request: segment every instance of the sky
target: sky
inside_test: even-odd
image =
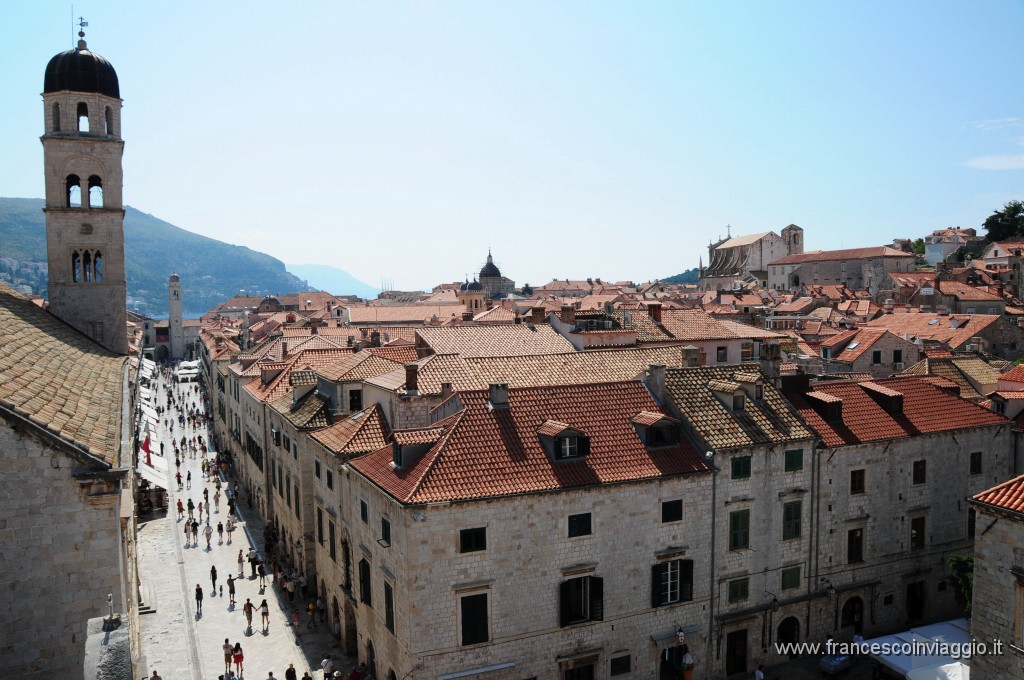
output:
[[[100,1],[2,0],[0,80],[8,91],[0,105],[0,196],[42,197],[43,70],[51,56],[74,46],[73,16],[85,17],[88,46],[116,67],[121,88],[125,203],[193,232],[266,252],[288,263],[317,263],[340,267],[369,284],[407,291],[474,276],[491,248],[496,264],[519,285],[568,278],[646,281],[696,267],[711,239],[802,226],[807,250],[877,246],[950,226],[976,227],[1009,200],[1024,199],[1023,3],[1019,1],[683,1],[354,2],[333,0],[179,2]]]

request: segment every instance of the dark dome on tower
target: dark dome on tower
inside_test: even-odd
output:
[[[44,78],[44,93],[53,93],[63,91],[71,91],[87,93],[96,93],[120,99],[118,79],[113,66],[103,57],[87,49],[86,43],[83,39],[78,41],[78,47],[55,55],[47,65]]]
[[[479,291],[483,290],[483,286],[475,279],[471,282],[467,281],[461,285],[459,290],[462,292],[469,291]]]
[[[501,271],[494,265],[490,251],[489,251],[486,263],[480,271],[479,276],[480,279],[487,278],[501,278]]]

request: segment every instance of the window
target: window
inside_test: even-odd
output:
[[[359,593],[360,601],[368,606],[372,606],[372,599],[370,565],[366,559],[361,559],[358,564],[359,580]]]
[[[920,460],[918,461],[914,461],[913,466],[912,479],[912,483],[916,485],[926,483],[926,460]]]
[[[90,126],[89,128],[88,108],[85,102],[79,102],[77,106],[78,131],[83,132],[89,132]]]
[[[352,412],[358,411],[362,409],[362,394],[361,389],[349,389],[349,411]]]
[[[903,352],[900,348],[893,351],[893,363],[899,363],[903,362]]]
[[[728,600],[730,603],[744,601],[748,599],[749,593],[749,583],[747,578],[742,578],[729,581],[728,586]]]
[[[609,674],[613,676],[628,673],[631,671],[631,655],[624,655],[622,656],[615,657],[610,660]]]
[[[693,599],[693,560],[676,559],[660,563],[652,566],[652,608],[676,603]]]
[[[732,396],[732,411],[741,411],[745,409],[745,396],[738,394]]]
[[[591,513],[583,513],[568,516],[568,537],[575,537],[589,535],[592,533],[591,528]]]
[[[301,519],[300,509],[301,505],[300,498],[299,487],[297,483],[294,486],[295,503],[294,508],[295,515],[297,519]]]
[[[848,531],[847,549],[848,563],[859,563],[864,561],[863,552],[863,529],[859,528],[857,529],[852,529]]]
[[[554,439],[555,447],[555,458],[558,460],[573,459],[585,456],[589,453],[589,438],[581,436],[567,436]]]
[[[59,132],[61,129],[60,112],[60,106],[58,103],[54,103],[52,107],[52,130],[55,132]]]
[[[798,566],[782,569],[781,574],[781,589],[784,590],[798,588],[800,584],[800,577],[801,567]]]
[[[94,175],[89,177],[88,182],[88,207],[93,208],[103,208],[103,191],[101,178]]]
[[[317,479],[321,479],[321,464],[319,460],[314,460],[314,474]]]
[[[114,135],[113,114],[111,107],[105,107],[104,117],[104,121],[105,125],[104,130],[104,134],[109,135]]]
[[[751,456],[736,456],[731,459],[731,478],[736,479],[749,478],[751,475]]]
[[[335,526],[334,522],[329,520],[328,523],[328,530],[329,541],[328,548],[330,557],[336,561],[336,543]]]
[[[389,546],[391,542],[391,526],[389,520],[383,517],[381,519],[381,541]]]
[[[362,500],[360,502],[360,513],[361,519],[364,523],[368,523],[368,507],[366,501]]]
[[[333,490],[333,472],[330,470],[326,470],[326,485],[329,490]]]
[[[487,593],[464,596],[460,598],[461,622],[462,628],[461,645],[469,645],[482,643],[489,641],[488,610]]]
[[[563,581],[560,585],[560,627],[590,621],[603,620],[603,579],[595,576],[584,576]]]
[[[285,482],[286,502],[288,507],[291,508],[291,484],[290,475],[285,477]]]
[[[460,545],[459,552],[462,553],[481,551],[486,549],[486,527],[464,529],[460,531]]]
[[[968,516],[967,533],[968,539],[974,539],[976,530],[976,511],[972,508],[968,508]]]
[[[982,452],[980,451],[970,452],[970,466],[969,471],[971,475],[982,474]]]
[[[682,500],[671,500],[662,502],[661,522],[665,523],[681,521],[683,517],[683,511]]]
[[[322,546],[324,542],[323,519],[323,509],[318,507],[316,510],[317,536],[317,540]]]
[[[395,631],[394,616],[394,601],[393,588],[389,583],[385,582],[384,587],[385,611],[385,626],[393,635]]]
[[[802,501],[787,502],[783,506],[783,540],[787,540],[799,538],[801,534],[802,508]]]
[[[865,493],[866,489],[866,469],[850,470],[850,494],[852,495]]]
[[[877,365],[882,363],[882,350],[872,350],[872,364]]]
[[[726,363],[728,359],[727,356],[727,347],[723,346],[716,347],[716,361],[719,363]]]
[[[803,464],[803,450],[786,450],[784,456],[784,471],[789,472],[802,470]]]
[[[910,546],[911,550],[919,550],[925,548],[925,517],[918,517],[911,520],[911,529]]]
[[[749,545],[749,524],[750,510],[731,511],[729,518],[729,528],[730,532],[729,541],[729,549],[733,550],[746,549]]]

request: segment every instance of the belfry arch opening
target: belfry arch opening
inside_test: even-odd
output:
[[[101,252],[97,251],[93,257],[93,262],[94,272],[93,279],[97,282],[102,282],[104,277],[103,264],[103,257]]]
[[[66,186],[65,197],[67,207],[72,208],[81,207],[81,180],[77,175],[71,174],[66,179]]]
[[[83,102],[79,102],[77,106],[77,111],[78,131],[83,132],[89,132],[90,130],[87,104]]]
[[[104,207],[102,182],[99,176],[93,175],[88,179],[88,204],[90,208],[100,208]]]
[[[104,114],[104,134],[112,136],[115,135],[113,120],[113,112],[111,106],[106,106]]]
[[[83,277],[85,282],[91,282],[93,273],[92,264],[92,257],[88,250],[82,254],[82,267]]]

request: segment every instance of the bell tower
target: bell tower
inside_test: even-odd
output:
[[[55,55],[46,66],[43,95],[45,131],[41,138],[44,152],[45,206],[50,312],[115,353],[128,354],[122,189],[121,104],[117,75],[109,61],[88,50],[82,31],[76,48]]]
[[[169,315],[168,321],[170,345],[170,358],[176,360],[184,359],[184,331],[182,323],[182,296],[180,277],[176,274],[171,274],[169,281],[168,293]]]

